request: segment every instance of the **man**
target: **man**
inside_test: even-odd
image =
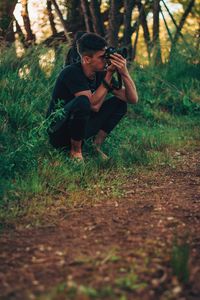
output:
[[[136,88],[134,83],[129,74],[126,64],[126,59],[119,54],[115,53],[109,57],[110,65],[105,69],[107,65],[107,60],[105,57],[106,46],[107,46],[105,39],[98,35],[93,33],[85,33],[77,42],[77,46],[78,52],[81,58],[81,62],[76,63],[66,67],[62,70],[57,79],[53,92],[52,99],[48,111],[48,117],[53,119],[49,132],[50,143],[57,148],[64,148],[70,145],[70,157],[75,159],[82,160],[82,146],[83,140],[94,136],[94,147],[98,153],[105,157],[100,148],[107,135],[111,132],[125,114],[127,110],[127,103],[135,104],[138,100]],[[124,87],[118,90],[112,88],[112,78],[113,74],[117,69],[122,79]],[[62,107],[65,113],[57,119],[55,117],[57,107]],[[106,96],[111,91],[114,95],[105,101]]]

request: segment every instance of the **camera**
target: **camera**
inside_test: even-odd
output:
[[[122,57],[127,58],[127,55],[128,53],[126,48],[117,48],[119,49],[112,47],[108,47],[105,52],[104,56],[106,59],[110,59],[110,55],[116,53],[120,54]]]
[[[126,48],[119,48],[109,47],[105,49],[104,57],[107,61],[106,62],[106,69],[110,64],[111,66],[110,55],[111,55],[116,53],[121,55],[123,58],[127,58],[128,54],[128,52]],[[117,76],[117,81],[115,78],[115,84],[112,84],[112,88],[116,90],[120,90],[122,86],[122,79],[120,74],[117,70],[116,72]]]

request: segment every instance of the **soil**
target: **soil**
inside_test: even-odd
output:
[[[54,225],[47,225],[37,228],[16,227],[2,230],[0,238],[0,299],[8,300],[51,299],[145,299],[149,300],[166,299],[192,300],[200,299],[200,163],[199,148],[191,153],[181,152],[175,152],[174,159],[181,162],[176,168],[169,167],[156,171],[150,171],[139,175],[135,178],[129,178],[123,187],[125,195],[120,199],[106,199],[93,205],[63,209],[57,217],[61,219]]]

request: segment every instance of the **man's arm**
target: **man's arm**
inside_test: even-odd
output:
[[[137,92],[136,87],[128,71],[126,63],[126,59],[125,59],[120,55],[116,53],[113,55],[111,55],[111,63],[116,67],[122,78],[122,79],[124,86],[122,89],[118,90],[113,90],[113,94],[115,95],[122,100],[127,102],[133,104],[137,103],[138,99],[138,95]]]
[[[122,89],[118,90],[113,90],[113,94],[115,95],[122,100],[133,104],[137,103],[138,99],[137,91],[134,83],[132,79],[129,74],[126,64],[126,59],[125,59],[120,55],[116,53],[117,54],[111,55],[111,60],[112,66],[110,66],[108,70],[104,79],[110,86],[111,82],[111,81],[114,70],[117,69],[120,74],[122,77],[122,79],[124,86]],[[91,105],[91,109],[94,111],[98,112],[102,104],[103,103],[108,92],[108,90],[103,83],[102,83],[94,93],[93,94],[90,90],[82,91],[81,91],[75,94],[75,96],[85,95],[89,98]]]
[[[93,94],[90,90],[83,91],[79,91],[81,92],[75,93],[75,95],[76,97],[82,95],[83,95],[87,96],[91,104],[91,109],[94,111],[98,112],[102,104],[103,103],[108,92],[108,90],[102,82],[101,84]],[[111,82],[113,71],[107,71],[106,75],[104,79],[110,86]]]

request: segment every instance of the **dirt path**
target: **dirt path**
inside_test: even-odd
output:
[[[166,299],[200,299],[200,166],[199,148],[191,154],[185,153],[176,153],[176,157],[181,157],[182,162],[176,170],[172,168],[130,179],[124,187],[127,195],[122,199],[102,202],[92,207],[85,207],[67,210],[62,215],[62,219],[58,225],[34,229],[7,229],[2,232],[0,238],[0,299],[17,299],[21,300],[38,299],[83,299],[145,299],[149,300]],[[180,261],[183,269],[182,273],[186,276],[189,268],[189,279],[187,284],[181,284],[173,274],[173,270],[177,270]],[[178,245],[175,252],[173,247],[175,243],[176,236]],[[173,264],[172,253],[178,253]],[[189,251],[189,261],[187,257],[187,251]]]

